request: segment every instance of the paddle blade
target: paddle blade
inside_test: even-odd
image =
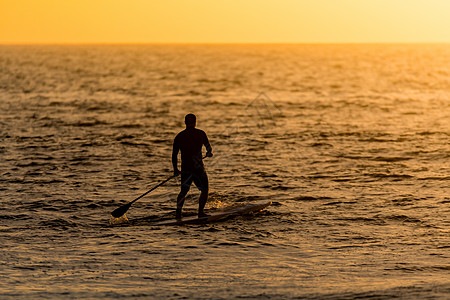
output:
[[[130,207],[132,203],[131,202],[118,208],[114,210],[111,214],[112,216],[116,218],[120,218],[122,216],[127,212]]]

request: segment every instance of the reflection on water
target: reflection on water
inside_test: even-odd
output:
[[[129,223],[129,221],[126,215],[126,214],[123,215],[117,218],[112,216],[110,216],[109,224],[113,226],[118,225],[130,224]]]
[[[109,297],[227,298],[240,296],[258,298],[320,297],[341,298],[372,297],[445,297],[450,291],[448,276],[450,213],[449,209],[450,107],[449,99],[450,53],[449,45],[213,45],[150,46],[0,46],[0,143],[1,196],[0,229],[2,244],[2,273],[5,278],[0,294],[9,298]],[[213,211],[237,204],[269,199],[274,204],[260,214],[243,216],[215,224],[165,228],[145,226],[109,226],[110,212],[140,195],[171,174],[171,149],[174,136],[183,128],[183,116],[190,111],[198,116],[198,127],[207,132],[216,155],[204,161],[210,178],[211,196],[206,208]],[[127,212],[130,222],[139,218],[156,219],[173,215],[179,182],[172,180],[136,203]],[[193,189],[185,203],[187,214],[196,214],[198,193]]]

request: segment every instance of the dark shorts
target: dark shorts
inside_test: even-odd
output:
[[[189,190],[192,183],[193,181],[197,187],[200,191],[208,190],[208,178],[206,172],[199,173],[183,172],[182,170],[181,175],[181,189],[182,191],[187,193]]]

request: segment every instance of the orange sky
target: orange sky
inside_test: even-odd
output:
[[[450,0],[0,0],[0,43],[354,43],[377,42],[450,42]]]

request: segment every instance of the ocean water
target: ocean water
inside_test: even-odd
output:
[[[122,298],[203,299],[247,298],[252,299],[353,299],[360,298],[449,299],[450,287],[450,45],[126,45],[0,46],[0,299]],[[179,181],[170,181],[134,204],[127,213],[129,224],[110,226],[110,211],[134,199],[171,175],[171,147],[174,136],[183,129],[184,114],[196,113],[199,127],[209,135],[215,156],[204,160],[210,181],[209,211],[260,200],[270,200],[274,203],[264,211],[211,224],[170,227],[157,227],[133,221],[145,217],[156,219],[173,215]],[[193,187],[184,207],[186,214],[196,213],[198,191]]]

